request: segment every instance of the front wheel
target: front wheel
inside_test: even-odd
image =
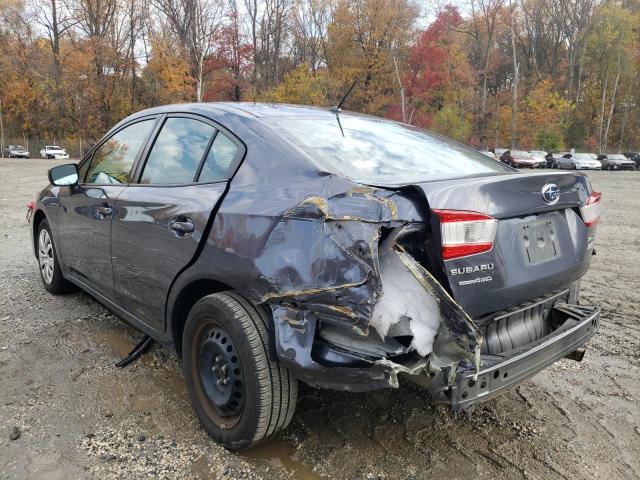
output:
[[[42,282],[46,290],[54,294],[60,294],[69,292],[75,289],[73,285],[63,278],[63,274],[57,256],[50,227],[47,220],[42,220],[38,227],[37,245],[36,246],[39,269]]]
[[[192,405],[203,426],[216,441],[233,450],[246,449],[274,435],[289,424],[294,412],[297,398],[297,381],[285,367],[269,355],[269,317],[266,310],[261,307],[256,307],[235,292],[222,292],[204,297],[195,304],[188,315],[182,340],[183,366]]]

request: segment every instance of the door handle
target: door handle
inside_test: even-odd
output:
[[[169,228],[176,233],[180,235],[185,235],[183,234],[191,233],[195,230],[195,226],[193,222],[189,219],[182,221],[177,221],[173,220],[169,222]]]
[[[105,217],[111,215],[113,210],[112,207],[109,206],[105,204],[106,205],[101,205],[97,207],[97,213]]]

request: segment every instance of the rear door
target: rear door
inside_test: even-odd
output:
[[[65,194],[60,194],[60,207],[58,211],[57,234],[63,262],[73,275],[108,298],[113,299],[114,292],[110,240],[110,229],[116,199],[131,180],[132,170],[136,159],[142,151],[152,131],[157,119],[152,117],[148,117],[125,126],[103,141],[80,167],[80,184],[76,187],[70,187]]]
[[[172,114],[164,118],[155,139],[148,149],[145,162],[140,162],[137,184],[132,184],[119,195],[111,232],[111,244],[116,296],[119,305],[156,330],[163,331],[165,303],[172,281],[193,258],[216,208],[225,193],[228,181],[244,154],[244,146],[228,132],[209,120],[197,116],[182,114]]]

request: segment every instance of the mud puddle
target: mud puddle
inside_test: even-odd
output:
[[[293,474],[293,477],[299,480],[317,480],[322,478],[309,467],[297,459],[297,455],[295,450],[291,445],[280,439],[273,439],[246,452],[243,452],[242,457],[249,460],[256,460],[267,461],[275,467],[283,468]]]
[[[134,344],[125,337],[122,333],[114,331],[103,331],[101,332],[97,332],[91,335],[91,339],[98,345],[105,344],[113,350],[117,354],[122,357],[126,356],[133,348]]]

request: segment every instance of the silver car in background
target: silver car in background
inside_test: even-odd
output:
[[[625,156],[621,154],[601,154],[597,157],[601,164],[603,170],[635,170],[636,166],[635,162],[629,159]]]
[[[576,170],[581,169],[589,169],[600,170],[602,166],[599,160],[595,159],[590,153],[566,153],[556,160],[558,168],[572,169]]]
[[[9,146],[3,150],[3,156],[10,158],[29,158],[30,154],[28,150],[26,150],[23,146],[19,145],[7,145]]]

